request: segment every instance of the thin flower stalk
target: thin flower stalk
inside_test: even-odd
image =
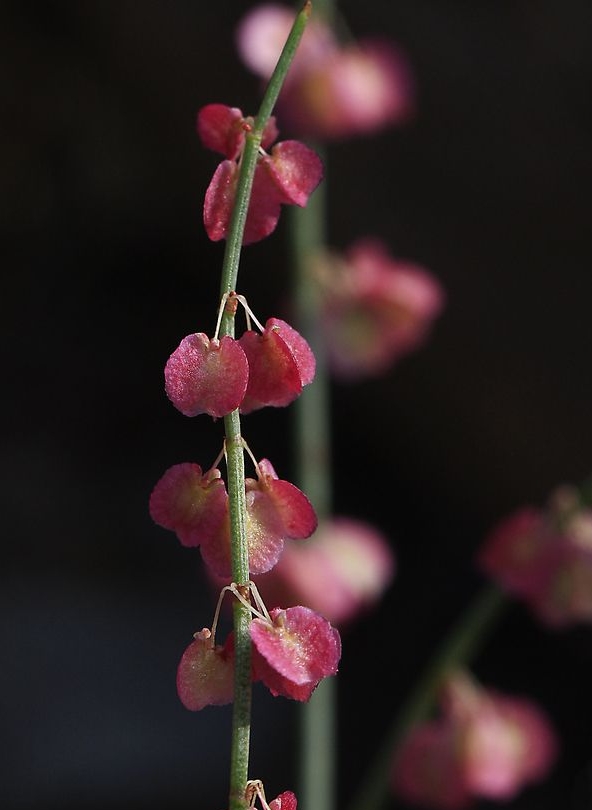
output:
[[[236,194],[224,256],[219,296],[228,296],[236,287],[244,231],[257,159],[263,133],[311,12],[311,3],[307,1],[297,16],[262,101],[252,130],[246,134]],[[245,792],[248,776],[251,707],[251,642],[249,633],[250,611],[238,600],[233,607],[235,666],[230,775],[229,810],[243,810]],[[248,591],[249,571],[246,525],[246,509],[244,455],[239,409],[224,417],[225,440],[227,463],[231,543],[232,577],[238,588]],[[234,337],[234,307],[225,307],[220,324],[220,336]]]
[[[295,403],[294,434],[294,447],[298,483],[311,499],[320,521],[332,514],[331,427],[331,411],[329,377],[325,359],[324,342],[320,327],[320,305],[317,287],[311,282],[308,270],[310,257],[325,244],[326,203],[324,182],[318,189],[306,208],[290,211],[291,219],[290,237],[293,260],[293,285],[292,296],[297,326],[311,346],[316,358],[315,381]],[[308,702],[300,707],[299,768],[299,793],[303,807],[313,807],[317,810],[334,810],[336,804],[337,746],[337,684],[330,679],[325,679]],[[317,142],[314,147],[326,166],[326,154]]]

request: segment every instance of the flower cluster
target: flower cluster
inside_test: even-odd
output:
[[[323,678],[336,674],[341,653],[341,640],[338,632],[324,617],[307,607],[297,606],[285,609],[277,608],[267,611],[255,586],[251,583],[250,592],[257,606],[248,605],[255,616],[250,623],[250,635],[252,643],[252,682],[262,682],[274,696],[281,696],[299,701],[307,701]],[[234,695],[234,658],[233,633],[229,635],[224,645],[215,644],[215,620],[212,630],[205,628],[196,634],[183,654],[177,670],[177,690],[183,705],[190,710],[200,710],[208,705],[222,705],[232,702]],[[222,592],[230,591],[243,602],[243,598],[234,584],[224,588]]]
[[[204,474],[199,464],[182,462],[169,468],[157,483],[151,494],[149,508],[153,520],[163,527],[174,531],[182,544],[191,547],[199,546],[204,561],[213,575],[227,579],[231,576],[230,527],[228,494],[219,469],[213,468]],[[317,525],[316,514],[307,497],[294,485],[287,481],[279,479],[272,465],[266,458],[256,464],[257,479],[249,478],[245,479],[247,536],[250,574],[260,574],[270,570],[278,561],[286,539],[305,539],[313,533]]]
[[[445,295],[440,283],[430,272],[414,263],[392,258],[384,244],[378,239],[361,239],[354,243],[343,256],[328,252],[319,255],[311,265],[312,277],[320,292],[323,330],[331,369],[338,378],[351,380],[384,372],[396,361],[422,345],[428,336],[433,323],[444,307]]]
[[[477,560],[479,567],[511,594],[523,600],[541,621],[551,627],[564,627],[576,622],[592,622],[592,509],[584,503],[577,488],[563,485],[552,494],[547,509],[523,508],[511,515],[494,528],[480,549]]]
[[[338,41],[332,28],[320,18],[314,18],[308,25],[279,98],[278,109],[286,126],[303,136],[325,139],[333,139],[375,132],[385,126],[404,122],[413,115],[415,90],[411,69],[403,52],[391,43],[377,38],[365,41],[343,44]],[[256,74],[267,80],[271,74],[293,20],[293,12],[286,6],[270,3],[255,8],[243,18],[237,30],[237,46],[244,63]]]
[[[315,376],[315,358],[307,342],[296,330],[280,318],[270,318],[262,326],[242,296],[232,292],[222,297],[214,337],[200,331],[186,336],[165,363],[165,394],[184,416],[208,415],[217,420],[234,412],[246,414],[267,406],[284,407],[294,401]],[[223,645],[216,644],[215,631],[222,596],[229,590],[252,614],[250,625],[252,681],[260,681],[275,695],[305,702],[323,678],[336,674],[341,652],[340,634],[325,617],[308,607],[295,605],[268,611],[254,584],[224,586],[212,627],[199,630],[181,657],[177,673],[177,690],[182,703],[190,710],[229,703],[235,696],[234,633],[230,634]],[[198,463],[188,462],[172,465],[154,486],[148,507],[154,522],[174,532],[184,546],[199,547],[210,576],[227,580],[232,577],[233,567],[230,496],[218,465],[227,448],[206,472]],[[241,450],[251,455],[257,477],[244,479],[243,515],[249,575],[265,574],[277,564],[286,541],[307,539],[317,528],[317,516],[307,497],[294,484],[279,478],[268,458],[257,461],[240,435]],[[272,117],[264,127],[253,179],[251,199],[245,225],[243,243],[255,242],[274,231],[282,204],[304,205],[322,177],[321,161],[311,149],[296,141],[286,141],[271,147],[279,133]],[[214,241],[228,237],[245,143],[256,124],[238,109],[212,103],[201,109],[196,122],[203,145],[224,154],[205,195],[204,221],[209,237]],[[240,303],[246,312],[247,329],[237,338],[228,334],[218,337],[223,317],[234,318]],[[258,796],[266,810],[296,810],[294,794],[284,792],[268,806],[260,789],[249,798],[249,807]]]
[[[393,790],[406,800],[426,807],[458,810],[470,806],[478,797],[507,802],[526,786],[545,777],[556,759],[557,741],[547,718],[540,708],[526,699],[511,697],[483,688],[465,672],[457,672],[449,676],[442,692],[440,716],[412,729],[397,752],[394,760],[391,778]]]
[[[217,333],[211,340],[204,332],[187,335],[169,358],[165,367],[165,390],[172,403],[184,415],[192,417],[204,413],[217,419],[237,409],[244,414],[268,406],[280,407],[288,405],[300,395],[304,386],[312,382],[315,372],[315,358],[308,344],[302,336],[286,322],[277,318],[269,318],[264,326],[257,322],[261,332],[248,328],[238,340],[227,335],[218,340]],[[246,305],[243,296],[231,295],[223,305],[235,306],[236,300]]]
[[[322,180],[323,168],[320,159],[314,151],[298,141],[290,140],[272,145],[278,136],[275,118],[271,116],[264,129],[261,142],[261,150],[255,171],[251,196],[243,237],[243,244],[249,244],[260,240],[272,233],[277,224],[282,203],[305,206],[310,195]],[[214,241],[227,238],[237,187],[240,161],[244,148],[246,135],[254,129],[253,117],[244,117],[240,109],[219,104],[208,104],[200,110],[197,117],[197,131],[204,146],[226,156],[217,168],[206,192],[204,206],[204,224],[209,238]],[[264,152],[272,146],[270,155]]]

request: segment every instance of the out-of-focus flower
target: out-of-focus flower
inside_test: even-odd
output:
[[[274,696],[280,695],[300,701],[307,701],[316,687],[323,678],[336,674],[341,653],[341,640],[338,632],[324,617],[307,607],[297,606],[285,609],[275,608],[270,611],[270,620],[259,618],[253,619],[250,625],[250,633],[253,644],[253,680],[261,680]]]
[[[391,583],[395,569],[395,556],[387,540],[376,528],[364,522],[344,517],[337,517],[323,522],[309,539],[301,542],[287,542],[278,563],[271,571],[257,578],[257,585],[264,595],[267,602],[289,605],[306,604],[324,616],[333,624],[341,627],[371,609]]]
[[[424,723],[411,730],[394,757],[391,782],[395,792],[410,802],[426,807],[454,810],[470,806],[477,798],[504,801],[514,798],[523,788],[546,777],[555,761],[558,749],[556,736],[544,712],[528,700],[504,695],[481,687],[467,673],[458,672],[448,678],[442,694],[439,717]]]
[[[284,124],[301,136],[330,139],[373,133],[388,125],[398,124],[410,118],[414,108],[414,81],[408,61],[400,49],[390,42],[379,39],[340,44],[331,29],[321,19],[313,17],[306,29],[280,95],[277,108]],[[266,80],[270,77],[294,19],[294,13],[286,6],[270,3],[255,8],[242,19],[237,30],[237,46],[242,59],[249,69]]]
[[[577,489],[564,485],[553,492],[546,510],[526,507],[514,513],[493,529],[478,552],[477,565],[509,593],[524,600],[537,617],[548,626],[559,628],[578,622],[592,622],[592,509],[581,503]]]
[[[329,252],[321,254],[311,261],[311,272],[319,287],[321,298],[321,315],[330,368],[337,377],[352,380],[382,373],[398,360],[422,345],[429,335],[433,322],[444,308],[445,296],[441,283],[426,269],[410,262],[393,258],[380,240],[363,239],[354,243],[343,257]]]
[[[277,225],[282,204],[293,204],[304,208],[310,195],[322,180],[323,170],[321,160],[313,150],[298,141],[290,140],[274,144],[269,155],[264,151],[272,145],[278,134],[273,116],[266,125],[261,143],[261,152],[257,161],[242,244],[249,244],[260,240],[271,234]],[[238,183],[240,158],[244,149],[246,133],[252,130],[254,122],[251,117],[244,117],[240,109],[218,104],[210,104],[200,109],[197,119],[197,131],[204,146],[225,155],[225,159],[218,166],[206,192],[204,204],[204,224],[209,237],[213,242],[227,238]]]

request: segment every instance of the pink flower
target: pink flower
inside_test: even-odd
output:
[[[215,646],[211,632],[207,627],[194,635],[194,639],[184,652],[177,670],[177,689],[180,700],[187,709],[197,711],[209,705],[224,705],[232,702],[234,693],[234,669],[232,636],[224,646]]]
[[[357,241],[342,258],[332,253],[321,256],[313,263],[313,271],[322,295],[322,325],[324,330],[330,366],[335,375],[344,379],[355,379],[363,376],[381,374],[402,357],[421,346],[427,338],[433,322],[443,309],[445,297],[442,287],[435,277],[423,268],[409,262],[393,259],[379,240],[368,240]]]
[[[393,552],[384,536],[372,526],[350,518],[341,517],[323,522],[310,539],[303,542],[287,542],[276,566],[270,571],[257,579],[257,585],[268,601],[290,605],[305,604],[324,616],[334,625],[342,626],[370,609],[383,594],[394,576],[395,560]]]
[[[227,503],[228,499],[225,484],[218,469],[214,468],[203,474],[200,466],[192,463],[180,463],[169,468],[157,483],[150,496],[149,509],[152,519],[162,527],[174,531],[183,545],[192,547],[207,543],[218,534],[227,514]]]
[[[577,490],[566,486],[555,491],[546,510],[523,508],[501,522],[487,537],[477,556],[477,565],[510,593],[524,600],[539,619],[549,626],[559,628],[578,622],[592,622],[592,509],[581,504]]]
[[[275,799],[271,801],[269,806],[270,810],[297,810],[297,800],[295,794],[290,791],[285,791]]]
[[[301,701],[307,701],[316,687],[323,678],[336,674],[341,653],[341,643],[338,631],[324,618],[307,607],[298,606],[285,609],[275,608],[270,613],[270,620],[256,618],[251,622],[250,631],[253,647],[253,679],[262,681],[275,697],[279,695]]]
[[[239,338],[239,343],[247,358],[249,367],[249,379],[246,391],[240,406],[241,413],[245,414],[265,406],[286,406],[299,396],[304,386],[313,381],[315,370],[315,358],[308,344],[300,334],[285,322],[276,318],[270,318],[266,323],[264,331],[261,335],[252,330],[247,331]]]
[[[213,576],[225,579],[231,578],[230,522],[227,490],[219,470],[214,468],[204,475],[198,464],[183,463],[169,468],[155,486],[150,498],[149,510],[153,520],[160,525],[175,532],[183,546],[199,546],[204,561]],[[257,479],[245,478],[246,508],[246,530],[249,558],[249,569],[252,574],[261,574],[271,569],[277,562],[287,539],[305,539],[313,533],[317,526],[316,514],[308,498],[295,486],[287,481],[279,479],[272,465],[266,458],[257,464]]]
[[[301,540],[310,536],[317,527],[317,519],[316,514],[308,498],[294,485],[287,481],[279,479],[272,465],[266,458],[258,463],[258,479],[247,478],[245,482],[247,507],[247,539],[249,551],[249,571],[255,575],[270,570],[277,562],[287,539]],[[230,576],[230,558],[225,570],[218,569],[217,573],[222,576]]]
[[[323,169],[320,159],[314,151],[298,141],[289,140],[274,144],[270,154],[262,153],[257,162],[242,244],[257,242],[272,233],[277,224],[282,204],[294,204],[304,208],[309,197],[322,179]],[[204,223],[209,238],[215,241],[227,238],[238,181],[240,159],[244,148],[246,134],[252,130],[254,122],[252,118],[244,118],[239,108],[230,108],[220,104],[210,104],[200,109],[197,119],[197,130],[204,146],[222,153],[226,159],[219,164],[206,192],[204,206]],[[262,151],[271,146],[278,133],[273,116],[267,123],[261,143]]]
[[[285,124],[305,137],[338,138],[375,132],[388,125],[400,124],[411,116],[414,106],[414,82],[409,64],[400,50],[391,43],[377,39],[344,46],[339,43],[328,26],[316,18],[308,24],[278,100],[278,108]],[[294,18],[293,12],[285,6],[266,3],[246,14],[237,30],[237,43],[240,54],[247,67],[266,80],[270,77]]]
[[[247,388],[249,368],[246,356],[239,343],[229,336],[211,340],[203,333],[190,334],[182,340],[179,346],[170,356],[165,367],[165,388],[167,395],[177,409],[187,416],[195,416],[199,414],[206,413],[213,417],[221,417],[236,409],[242,401]]]
[[[558,749],[555,735],[544,712],[527,700],[510,697],[482,688],[465,673],[458,672],[447,679],[440,703],[440,716],[413,729],[395,755],[391,779],[394,791],[409,801],[430,807],[455,809],[467,807],[479,797],[500,801],[511,800],[527,785],[544,779],[555,761]]]

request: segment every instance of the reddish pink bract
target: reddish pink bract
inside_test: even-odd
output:
[[[165,370],[165,389],[168,396],[177,409],[187,416],[194,416],[205,413],[213,417],[221,417],[238,408],[246,392],[249,375],[249,369],[247,359],[243,350],[237,341],[227,335],[220,340],[211,340],[203,333],[196,333],[185,337],[166,363]]]
[[[205,628],[194,636],[194,640],[185,650],[178,666],[176,682],[179,699],[188,710],[197,711],[209,705],[224,705],[232,702],[234,693],[234,674],[233,649],[231,643],[224,646],[213,646],[210,629]]]

